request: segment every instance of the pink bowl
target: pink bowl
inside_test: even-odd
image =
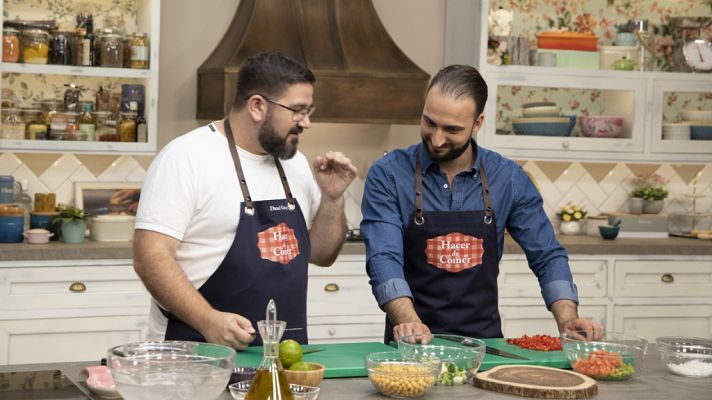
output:
[[[587,137],[597,137],[614,138],[619,137],[622,130],[623,122],[623,117],[599,115],[601,116],[581,116],[581,124],[582,134]]]

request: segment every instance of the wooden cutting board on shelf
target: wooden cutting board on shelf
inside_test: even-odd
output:
[[[547,367],[528,365],[502,365],[477,374],[472,378],[475,386],[487,390],[531,398],[584,399],[597,394],[597,385],[595,380],[584,375],[575,372]]]

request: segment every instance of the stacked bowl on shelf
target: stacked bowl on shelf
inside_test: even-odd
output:
[[[664,123],[662,130],[662,136],[663,140],[691,140],[691,132],[689,123]]]
[[[522,107],[522,118],[512,118],[513,127],[515,134],[520,135],[553,136],[570,136],[572,130],[576,123],[576,116],[562,116],[560,108],[554,102],[544,102],[525,103]]]
[[[680,111],[684,123],[689,125],[690,135],[690,139],[695,140],[712,140],[712,110],[686,110],[684,109]]]

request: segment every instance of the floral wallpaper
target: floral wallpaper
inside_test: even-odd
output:
[[[663,104],[663,123],[672,123],[679,122],[683,119],[680,114],[680,110],[708,110],[712,111],[712,93],[696,93],[674,92],[666,92]]]
[[[528,37],[531,48],[536,47],[536,36],[539,32],[562,30],[593,34],[599,37],[598,45],[612,45],[616,32],[615,25],[624,23],[630,20],[647,19],[652,35],[650,41],[656,53],[653,68],[662,71],[689,71],[682,59],[681,48],[685,36],[697,35],[702,27],[702,36],[712,40],[712,1],[708,0],[492,0],[491,5],[492,10],[503,8],[514,12],[511,35]]]
[[[124,27],[123,31],[129,33],[137,31],[137,17],[141,0],[107,0],[77,1],[55,0],[4,0],[3,17],[7,19],[36,20],[56,20],[61,30],[72,30],[75,26],[75,16],[80,13],[89,13],[94,15],[94,30],[99,31],[105,27],[114,26]]]

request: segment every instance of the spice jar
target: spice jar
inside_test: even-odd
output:
[[[48,63],[59,65],[73,65],[74,62],[72,48],[72,43],[76,35],[71,32],[56,31],[52,33],[50,38],[49,59]]]
[[[30,108],[22,110],[22,118],[24,119],[26,126],[26,130],[25,134],[27,139],[34,140],[42,140],[46,139],[47,133],[47,127],[44,122],[42,116],[42,111],[38,108]]]
[[[3,51],[2,62],[18,62],[20,57],[20,47],[19,30],[12,28],[3,28]]]
[[[25,139],[25,124],[18,111],[16,108],[2,109],[2,125],[0,129],[0,138],[5,139]]]
[[[119,137],[116,131],[116,121],[112,119],[111,112],[107,111],[96,111],[92,113],[96,121],[96,128],[95,135],[98,141],[120,141]]]
[[[122,38],[122,42],[124,51],[123,62],[123,68],[130,68],[131,66],[131,43],[132,37],[130,36],[123,36]]]
[[[117,131],[121,142],[136,142],[136,124],[137,112],[121,112],[119,120],[117,126]]]
[[[23,31],[23,59],[24,63],[37,64],[47,64],[48,60],[49,47],[48,42],[49,35],[46,31],[39,29],[31,29]]]
[[[149,44],[147,34],[143,32],[135,32],[131,42],[131,62],[130,67],[136,69],[145,69],[149,68]]]
[[[62,103],[60,100],[52,99],[40,100],[40,106],[42,113],[42,119],[46,126],[49,128],[51,121],[51,116],[60,111],[61,111],[61,107]]]
[[[101,42],[101,47],[100,66],[105,67],[110,67],[119,68],[123,67],[124,50],[123,45],[122,37],[117,34],[107,32],[102,35]]]
[[[56,112],[51,115],[50,120],[50,132],[62,132],[66,133],[67,129],[68,116],[63,112]]]

